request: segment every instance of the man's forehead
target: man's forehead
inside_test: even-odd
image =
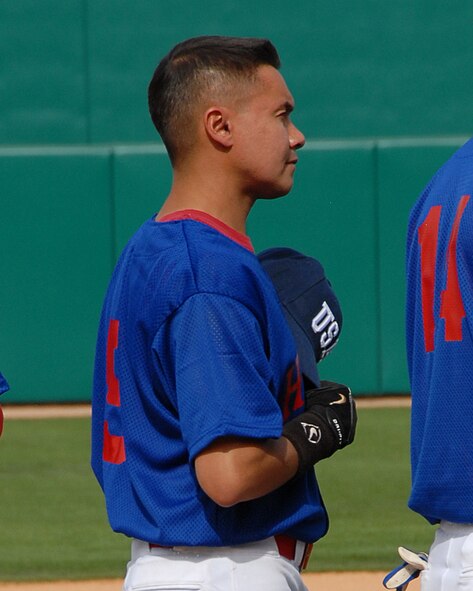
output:
[[[259,91],[262,94],[272,93],[274,97],[278,96],[282,107],[287,103],[293,107],[294,105],[294,99],[281,73],[276,68],[266,65],[258,67],[257,74],[257,81],[261,87]]]

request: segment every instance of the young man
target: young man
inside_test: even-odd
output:
[[[309,544],[325,534],[328,522],[311,466],[352,441],[355,419],[349,388],[328,384],[312,397],[305,396],[294,343],[274,287],[258,261],[245,230],[246,218],[256,199],[280,197],[291,190],[298,151],[305,139],[290,119],[295,102],[279,71],[279,56],[267,40],[201,36],[179,44],[159,63],[149,87],[150,115],[168,150],[174,172],[172,188],[159,213],[142,226],[126,247],[118,263],[105,300],[98,337],[93,401],[92,466],[105,494],[111,528],[134,539],[124,589],[239,589],[247,591],[304,590],[299,571]]]
[[[429,556],[427,568],[420,573],[422,591],[473,591],[473,452],[472,405],[471,386],[473,378],[473,236],[473,140],[470,140],[436,173],[412,209],[409,222],[407,245],[407,347],[412,396],[411,446],[412,484],[409,506],[433,524],[439,524]]]

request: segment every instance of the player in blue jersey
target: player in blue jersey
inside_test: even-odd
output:
[[[117,263],[103,306],[97,344],[92,411],[92,467],[104,492],[110,525],[134,540],[123,589],[196,589],[270,591],[305,589],[299,572],[311,544],[326,533],[327,519],[312,465],[353,441],[356,416],[350,392],[344,385],[322,383],[320,388],[305,392],[294,339],[286,321],[277,290],[256,256],[245,230],[246,217],[257,198],[275,199],[291,190],[298,151],[305,139],[290,119],[295,102],[279,71],[279,56],[269,40],[200,36],[177,45],[158,65],[148,89],[151,117],[166,146],[173,168],[173,186],[159,213],[147,221],[130,240]]]
[[[473,141],[470,140],[452,156],[434,176],[412,209],[409,222],[407,245],[407,347],[412,396],[411,455],[412,467],[412,488],[408,506],[434,524],[439,524],[429,556],[428,566],[421,574],[422,591],[440,591],[473,590],[473,431],[471,423],[473,407],[471,391],[473,376]]]
[[[9,386],[6,380],[2,374],[0,372],[0,395],[4,393],[9,390]],[[1,437],[3,431],[4,417],[2,409],[0,405],[0,435]]]

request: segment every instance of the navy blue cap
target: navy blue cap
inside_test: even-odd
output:
[[[265,250],[257,255],[263,267],[274,285],[296,344],[302,374],[316,386],[321,385],[317,369],[317,362],[321,361],[337,343],[342,325],[342,314],[339,302],[325,274],[323,267],[319,261],[290,248],[280,247]]]

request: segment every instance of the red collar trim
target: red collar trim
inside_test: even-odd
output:
[[[191,209],[185,209],[168,214],[156,220],[156,221],[160,223],[190,219],[194,221],[200,222],[209,226],[250,251],[255,252],[252,244],[250,238],[246,235],[239,232],[213,216],[203,211]]]

